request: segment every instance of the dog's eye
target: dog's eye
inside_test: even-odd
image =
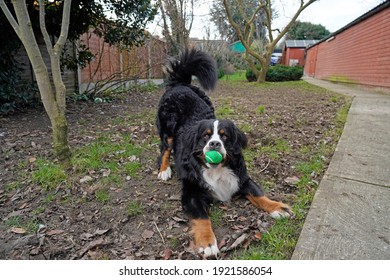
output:
[[[209,140],[210,139],[210,135],[209,134],[205,134],[203,137],[204,140]]]
[[[225,141],[229,138],[228,137],[226,134],[223,134],[221,137],[222,140]]]

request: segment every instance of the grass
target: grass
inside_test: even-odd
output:
[[[241,70],[234,73],[233,74],[225,75],[219,80],[224,81],[233,82],[231,83],[246,81],[245,70]]]
[[[95,192],[95,197],[97,201],[102,203],[104,204],[108,203],[111,199],[111,197],[108,189],[104,188],[100,189]]]
[[[219,227],[223,225],[223,221],[224,211],[217,206],[212,206],[210,212],[210,217],[211,223],[215,226]]]
[[[40,185],[44,190],[48,191],[53,189],[63,182],[66,181],[67,177],[61,166],[48,161],[43,159],[38,159],[36,163],[38,168],[32,172],[32,181]]]
[[[93,142],[77,150],[74,154],[72,162],[75,169],[80,172],[87,172],[92,170],[97,171],[104,169],[109,169],[113,173],[118,173],[129,172],[131,176],[135,176],[141,166],[138,162],[126,162],[132,156],[140,156],[142,152],[142,147],[133,144],[125,139],[118,142],[113,142],[109,137],[101,137]],[[121,160],[127,163],[120,164]]]
[[[251,131],[252,129],[251,125],[247,123],[241,123],[243,124],[239,124],[238,126],[241,131],[245,133],[247,133]]]
[[[265,109],[266,109],[264,105],[259,105],[256,109],[256,113],[260,114],[264,114],[265,113]]]
[[[226,104],[222,105],[222,106],[217,108],[215,113],[216,113],[217,118],[222,119],[224,119],[231,118],[231,117],[235,112],[233,108],[230,105]]]
[[[12,182],[5,184],[4,189],[4,191],[8,193],[9,192],[13,191],[22,187],[22,183],[18,181],[14,181],[16,182]]]
[[[249,260],[256,260],[260,259],[265,260],[274,260],[289,259],[293,252],[298,238],[300,229],[303,225],[303,221],[297,222],[293,220],[285,219],[279,219],[281,220],[276,220],[274,224],[270,227],[268,232],[262,235],[258,245],[251,246],[242,254],[234,256],[236,259]]]
[[[136,216],[138,216],[142,214],[144,210],[142,205],[141,203],[136,201],[131,201],[127,207],[126,211],[127,215],[131,217]]]
[[[272,159],[278,159],[284,153],[289,153],[291,150],[291,148],[288,142],[289,141],[287,141],[283,139],[276,139],[276,140],[269,144],[270,145],[262,146],[259,149],[259,151],[263,154],[264,154],[268,156]]]
[[[136,178],[138,177],[138,173],[142,166],[141,163],[137,162],[130,162],[123,165],[124,172],[127,173],[125,174],[134,178]]]
[[[21,228],[25,230],[27,234],[28,233],[36,233],[39,227],[39,223],[37,218],[35,217],[34,217],[30,219],[24,219],[19,216],[15,216],[10,218],[5,222],[8,227],[13,228]]]

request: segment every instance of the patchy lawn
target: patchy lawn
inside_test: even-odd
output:
[[[166,183],[157,180],[157,159],[159,141],[154,123],[157,106],[162,89],[149,92],[135,91],[115,97],[111,103],[68,102],[68,118],[70,125],[70,142],[74,153],[72,170],[64,171],[60,168],[53,157],[50,145],[50,124],[43,110],[30,110],[17,115],[0,117],[0,259],[200,259],[193,251],[187,219],[182,213],[180,201],[180,184],[176,178]],[[213,205],[211,215],[217,239],[222,252],[221,259],[290,259],[313,196],[333,153],[343,127],[350,102],[347,98],[303,82],[254,84],[228,79],[220,82],[215,92],[210,94],[219,117],[232,119],[248,136],[249,145],[245,152],[249,173],[255,181],[263,185],[269,197],[290,204],[296,215],[290,219],[275,221],[266,213],[252,207],[248,201],[238,197],[229,203]]]

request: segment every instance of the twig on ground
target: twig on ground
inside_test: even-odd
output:
[[[161,232],[158,227],[155,221],[154,224],[162,240],[163,244],[165,244],[165,241],[161,233]]]

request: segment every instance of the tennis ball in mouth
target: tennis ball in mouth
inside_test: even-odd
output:
[[[217,151],[213,150],[212,150],[205,153],[205,158],[208,163],[213,164],[219,164],[223,159],[223,158],[222,154]]]

